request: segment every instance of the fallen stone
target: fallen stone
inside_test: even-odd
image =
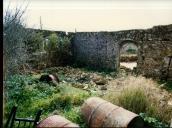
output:
[[[169,100],[167,104],[170,106],[172,106],[172,100]]]
[[[88,89],[88,85],[87,85],[82,89]]]
[[[105,86],[101,86],[101,88],[99,89],[103,90],[107,90],[107,87]]]
[[[92,81],[93,79],[93,83],[94,82],[98,85],[105,85],[107,83],[106,78],[105,80],[102,76],[94,75]]]
[[[98,85],[104,85],[108,82],[104,79],[100,79],[100,80],[94,82]]]
[[[161,84],[160,87],[160,88],[164,88],[165,84]]]
[[[72,83],[72,86],[76,88],[80,88],[80,89],[84,88],[84,85],[79,83]]]

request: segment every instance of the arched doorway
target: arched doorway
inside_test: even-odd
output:
[[[125,41],[121,41],[119,45],[119,67],[122,68],[127,68],[133,70],[136,66],[137,68],[138,53],[138,46],[136,42],[131,40],[123,40]]]

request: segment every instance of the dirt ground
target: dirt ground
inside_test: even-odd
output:
[[[135,62],[122,62],[121,61],[120,66],[123,66],[128,68],[132,70],[133,70],[133,68],[137,66],[137,63]]]
[[[56,73],[61,81],[62,82],[66,83],[66,82],[77,88],[93,92],[95,91],[99,91],[102,95],[104,95],[109,92],[120,93],[124,88],[128,87],[132,87],[136,86],[144,88],[152,97],[156,97],[158,99],[160,106],[164,106],[167,105],[172,107],[172,92],[165,89],[164,88],[165,84],[160,84],[156,81],[150,78],[149,79],[142,76],[135,76],[134,74],[126,72],[124,69],[121,69],[119,73],[113,72],[107,74],[102,72],[89,71],[84,69],[68,67],[58,67],[54,68],[48,69],[50,73]]]

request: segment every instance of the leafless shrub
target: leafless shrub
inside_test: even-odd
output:
[[[9,6],[5,12],[3,18],[3,54],[4,60],[3,58],[4,68],[3,66],[4,72],[4,76],[8,76],[10,74],[16,73],[20,73],[20,69],[22,65],[24,65],[27,59],[27,51],[26,42],[28,41],[28,37],[30,33],[25,27],[23,16],[26,10],[27,6],[27,4],[23,10],[22,11],[21,7],[16,7],[16,9],[15,10],[9,9]]]

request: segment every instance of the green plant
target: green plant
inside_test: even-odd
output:
[[[43,51],[43,45],[44,41],[43,34],[40,32],[34,32],[33,30],[33,32],[30,36],[27,43],[27,50],[29,54],[31,54],[35,52],[38,52]]]
[[[19,114],[20,116],[24,116],[29,115],[29,114],[34,112],[40,108],[33,108],[35,107],[31,105],[36,101],[43,102],[39,100],[42,100],[54,94],[55,93],[59,93],[60,91],[59,87],[54,87],[49,84],[36,81],[32,76],[28,75],[14,75],[10,77],[9,77],[5,84],[5,106],[5,116],[7,117],[9,112],[13,105],[18,105],[19,107],[18,109],[20,110]]]
[[[127,53],[132,54],[136,54],[136,49],[134,49],[130,48],[126,50]]]
[[[49,65],[53,66],[53,64],[59,65],[60,64],[64,65],[70,63],[71,63],[72,59],[71,46],[71,37],[64,36],[63,38],[62,36],[55,34],[57,33],[53,33],[47,37],[48,39],[45,45],[45,50],[47,51],[49,60],[52,60],[49,63]]]
[[[122,95],[119,95],[118,99],[118,103],[121,107],[122,106],[127,109],[136,113],[145,112],[149,105],[149,100],[147,99],[145,94],[143,90],[139,88],[132,89],[128,89],[128,88],[124,90],[123,91],[121,94]]]
[[[39,82],[40,74],[38,75],[14,75],[10,77],[6,83],[5,88],[5,96],[6,100],[5,105],[5,118],[4,120],[8,118],[8,115],[11,109],[14,104],[18,105],[18,109],[17,116],[20,117],[30,117],[34,115],[37,111],[37,110],[41,108],[43,109],[43,113],[41,117],[41,118],[45,118],[46,117],[51,113],[56,110],[57,111],[62,115],[63,115],[67,118],[78,124],[82,127],[86,127],[81,115],[80,110],[80,106],[83,104],[84,100],[91,96],[88,92],[77,88],[72,87],[71,84],[63,83],[59,83],[58,86],[54,87],[47,83],[41,82]]]
[[[49,51],[47,52],[56,51],[58,49],[58,45],[59,41],[57,35],[54,33],[52,33],[52,34],[48,36],[48,42],[46,42],[45,46],[45,50]]]
[[[152,93],[148,91],[150,90],[144,90],[144,88],[136,86],[135,88],[134,83],[131,84],[133,84],[132,87],[130,87],[126,88],[119,93],[109,93],[109,94],[104,96],[104,98],[113,103],[126,109],[136,113],[138,114],[141,113],[146,113],[146,115],[156,118],[156,119],[161,121],[165,123],[169,123],[169,122],[171,118],[172,108],[171,108],[167,106],[163,107],[163,108],[160,106],[159,105],[158,99],[154,98],[152,98],[150,93]]]
[[[157,120],[156,118],[150,117],[145,113],[140,113],[139,115],[142,117],[145,123],[146,127],[154,128],[158,128],[169,127],[168,125],[164,123]]]
[[[84,120],[82,114],[81,116],[80,107],[75,107],[71,109],[69,110],[71,111],[65,111],[63,115],[69,120],[77,124],[80,124],[78,125],[82,128],[84,128],[88,127]]]
[[[70,96],[68,95],[63,95],[62,97],[62,93],[61,95],[53,95],[52,99],[50,103],[50,106],[54,109],[59,109],[66,110],[66,111],[70,109],[71,109],[72,105],[71,101],[72,103],[71,99],[72,100]]]

